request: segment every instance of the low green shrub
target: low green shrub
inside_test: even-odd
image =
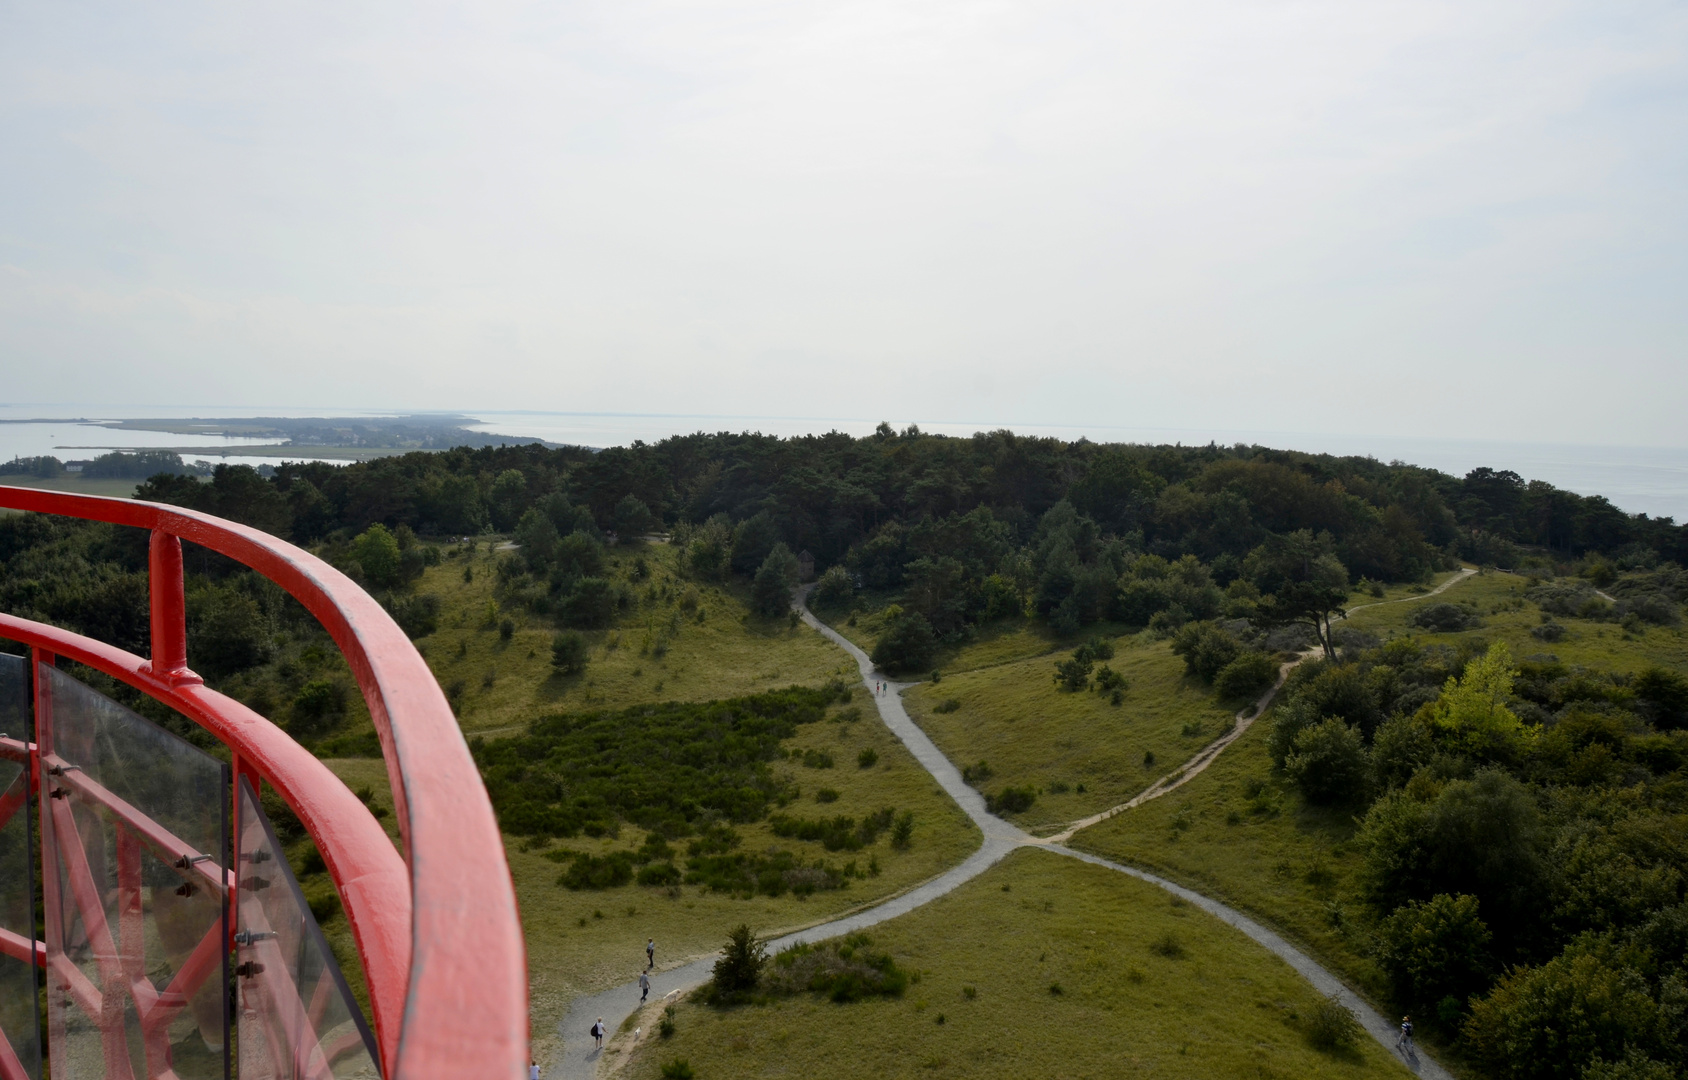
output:
[[[722,701],[640,705],[626,709],[552,715],[535,721],[523,735],[471,743],[503,831],[512,835],[571,837],[595,827],[603,832],[621,820],[673,836],[688,835],[705,815],[736,822],[760,821],[773,807],[787,805],[796,793],[769,765],[782,756],[781,741],[795,735],[800,726],[821,720],[840,691],[833,687],[796,688]]]
[[[664,861],[650,864],[640,869],[636,877],[637,883],[643,886],[668,886],[680,884],[682,875],[672,862]]]
[[[1327,998],[1320,1001],[1309,1018],[1307,1030],[1308,1039],[1315,1048],[1329,1052],[1351,1049],[1358,1041],[1363,1033],[1358,1022],[1350,1011],[1333,998]]]
[[[625,885],[634,879],[634,863],[632,853],[616,852],[602,856],[578,852],[549,852],[546,857],[558,862],[567,860],[569,864],[558,878],[558,883],[574,891],[586,889],[599,890]]]
[[[871,951],[871,938],[858,932],[844,938],[815,944],[801,944],[776,955],[763,980],[764,987],[771,993],[789,995],[807,991],[824,995],[834,1002],[847,1003],[877,996],[899,997],[911,982],[910,973],[898,966],[889,955]]]
[[[779,896],[789,892],[802,897],[817,891],[830,891],[848,887],[846,874],[820,861],[805,864],[789,851],[773,851],[763,854],[737,852],[695,856],[689,860],[684,880],[688,884],[697,884],[716,892],[728,893],[748,899],[754,895]]]
[[[1253,698],[1264,692],[1277,679],[1278,663],[1266,653],[1250,650],[1240,654],[1217,673],[1214,680],[1214,687],[1220,697],[1230,699],[1246,699]]]
[[[1150,943],[1149,948],[1156,954],[1169,959],[1182,959],[1186,954],[1184,947],[1179,939],[1170,931]]]
[[[1036,790],[1031,785],[1020,787],[1010,786],[995,794],[986,796],[987,808],[993,814],[1003,814],[1024,813],[1036,802]]]
[[[872,844],[884,830],[892,827],[895,811],[890,808],[885,808],[858,821],[853,817],[841,815],[830,819],[813,819],[781,814],[770,816],[769,823],[776,836],[820,843],[829,851],[855,851]]]

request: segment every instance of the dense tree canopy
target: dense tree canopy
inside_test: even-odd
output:
[[[1449,549],[1508,557],[1507,545],[1530,544],[1573,554],[1600,552],[1614,557],[1637,546],[1679,562],[1685,548],[1683,530],[1669,521],[1626,515],[1599,496],[1583,497],[1503,471],[1478,469],[1461,479],[1417,467],[1257,447],[1107,445],[1020,436],[1004,430],[955,439],[884,427],[863,439],[835,433],[782,439],[753,433],[700,433],[594,452],[582,448],[500,447],[413,453],[342,467],[321,463],[287,464],[260,491],[255,472],[239,466],[219,466],[208,486],[185,478],[150,483],[150,497],[189,503],[244,521],[259,515],[277,533],[309,541],[340,527],[360,532],[374,522],[436,535],[514,529],[526,511],[553,494],[585,509],[598,528],[628,532],[725,515],[732,528],[762,516],[732,557],[737,573],[752,574],[776,542],[811,551],[824,569],[892,524],[899,527],[887,545],[909,551],[908,561],[941,551],[962,561],[971,575],[995,566],[1003,547],[1029,543],[1046,513],[1065,500],[1073,511],[1043,555],[1062,563],[1065,540],[1082,566],[1096,554],[1068,526],[1082,520],[1097,538],[1125,537],[1133,548],[1163,556],[1241,559],[1271,536],[1301,531],[1330,537],[1331,553],[1353,574],[1384,580],[1413,579]]]

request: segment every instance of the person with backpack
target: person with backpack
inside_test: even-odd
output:
[[[647,971],[654,969],[654,955],[655,945],[654,938],[648,940],[646,948],[647,956]]]
[[[603,1042],[607,1029],[600,1016],[591,1028],[591,1033],[595,1040],[596,1044],[596,1049],[602,1050]]]
[[[1409,1054],[1413,1053],[1413,1042],[1412,1038],[1413,1026],[1409,1016],[1403,1016],[1400,1026],[1400,1034],[1395,1045],[1397,1049],[1401,1049]]]

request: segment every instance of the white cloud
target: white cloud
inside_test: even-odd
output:
[[[906,413],[987,423],[1068,422],[1540,437],[1681,444],[1673,403],[1684,399],[1684,60],[1688,15],[1665,3],[748,3],[174,6],[48,5],[0,13],[0,144],[15,148],[0,178],[0,349],[12,400],[62,399],[62,371],[92,372],[89,392],[158,403],[178,379],[243,400],[815,415],[815,401],[895,398]]]

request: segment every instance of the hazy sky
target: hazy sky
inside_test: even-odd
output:
[[[1679,3],[1529,2],[833,3],[246,3],[90,4],[0,0],[0,400],[921,416],[965,422],[1187,426],[1688,445],[1688,9]]]

